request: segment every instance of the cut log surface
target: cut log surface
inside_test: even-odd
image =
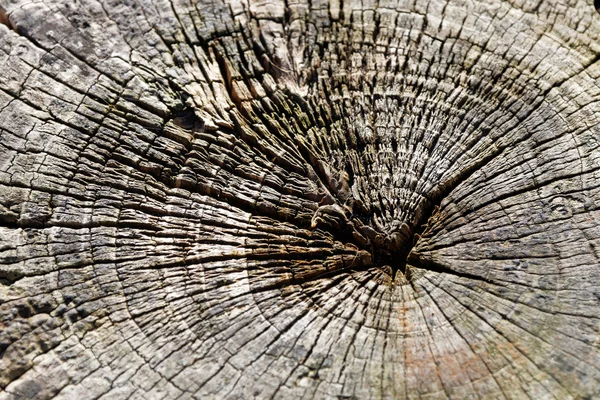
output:
[[[230,399],[398,399],[435,398],[600,399],[600,17],[593,0],[450,0],[446,1],[274,0],[0,0],[0,399]]]

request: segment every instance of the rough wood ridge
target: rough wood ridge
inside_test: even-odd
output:
[[[396,0],[101,0],[0,0],[0,399],[324,399],[405,399],[430,398],[591,399],[600,397],[600,18],[593,0]]]

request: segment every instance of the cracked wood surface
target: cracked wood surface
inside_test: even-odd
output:
[[[288,0],[126,0],[0,0],[0,398],[172,399],[177,398],[341,399],[434,398],[590,399],[600,395],[600,19],[593,0],[426,1]]]

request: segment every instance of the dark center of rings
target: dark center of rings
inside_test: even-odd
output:
[[[332,234],[335,240],[346,244],[351,243],[361,250],[366,251],[369,255],[368,259],[362,262],[362,267],[377,267],[394,280],[398,273],[406,274],[406,266],[411,252],[424,227],[419,224],[415,229],[404,223],[390,233],[377,232],[367,224],[362,223],[363,218],[357,218],[349,217],[343,209],[335,204],[319,207],[312,220],[311,227],[325,230]]]

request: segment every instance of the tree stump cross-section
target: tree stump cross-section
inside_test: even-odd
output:
[[[417,1],[297,0],[0,0],[0,399],[407,399],[428,398],[591,399],[600,397],[600,17],[598,0]]]

